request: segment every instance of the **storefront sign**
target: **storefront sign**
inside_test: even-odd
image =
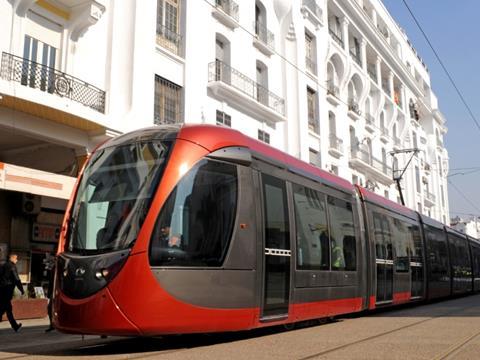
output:
[[[74,177],[65,176],[51,173],[29,168],[3,163],[0,162],[0,189],[10,190],[63,199],[69,199],[76,180]]]
[[[61,228],[57,225],[43,224],[34,223],[33,226],[32,241],[44,242],[53,243],[57,243],[60,233]]]

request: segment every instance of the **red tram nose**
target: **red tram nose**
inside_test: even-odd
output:
[[[84,299],[72,299],[59,292],[55,299],[54,325],[59,330],[66,333],[109,335],[142,335],[139,330],[126,316],[115,302],[108,288],[104,288],[94,295]]]

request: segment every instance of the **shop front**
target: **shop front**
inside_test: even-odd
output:
[[[56,252],[65,209],[76,178],[3,163],[0,163],[0,262],[5,262],[10,251],[18,254],[19,258],[17,265],[18,272],[25,289],[25,295],[15,292],[13,303],[14,312],[16,319],[42,317],[47,316],[47,297],[51,276],[51,270]]]

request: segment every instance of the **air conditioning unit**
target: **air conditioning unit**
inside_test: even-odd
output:
[[[22,195],[22,206],[21,208],[23,213],[26,214],[31,215],[35,215],[39,213],[41,209],[41,196],[25,193],[23,194]]]

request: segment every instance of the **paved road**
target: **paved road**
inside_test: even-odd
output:
[[[287,331],[277,328],[230,334],[174,336],[153,338],[111,338],[103,339],[91,336],[84,337],[60,334],[56,332],[44,333],[48,323],[44,320],[24,321],[24,329],[17,334],[7,327],[8,323],[0,323],[0,359],[21,359],[28,358],[43,359],[52,358],[93,357],[97,360],[104,359],[133,359],[137,358],[166,359],[367,359],[480,359],[480,294],[421,306],[409,307],[372,314],[366,316],[342,318],[335,322],[322,325],[306,325],[295,330]]]

